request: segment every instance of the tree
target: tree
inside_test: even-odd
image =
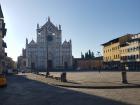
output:
[[[95,58],[94,53],[95,52],[91,52],[90,48],[87,52],[86,51],[84,55],[81,51],[81,58],[84,59],[90,59]]]
[[[88,53],[86,51],[85,56],[85,58],[88,59]]]
[[[90,49],[88,52],[88,58],[91,59],[92,58]]]
[[[95,58],[94,53],[93,51],[91,54],[91,58]]]
[[[81,53],[81,58],[84,59],[85,58],[82,52]]]

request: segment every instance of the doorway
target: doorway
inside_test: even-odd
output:
[[[67,69],[68,67],[68,63],[66,62],[64,62],[64,69]]]
[[[48,62],[48,67],[49,71],[51,69],[53,69],[53,64],[52,60],[48,60],[47,64]]]

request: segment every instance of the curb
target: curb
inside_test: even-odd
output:
[[[61,87],[75,88],[91,89],[119,89],[132,88],[140,88],[140,85],[134,86],[135,85],[123,86],[84,86],[76,85],[78,86],[70,85],[64,85],[58,84],[48,83],[51,85]]]
[[[88,86],[84,85],[75,85],[63,84],[51,83],[53,82],[47,84],[59,87],[63,87],[72,88],[77,88],[90,89],[119,89],[132,88],[140,88],[140,85],[126,85],[112,86],[103,86],[105,85],[99,86],[95,86],[91,85],[93,86],[89,85]],[[45,75],[43,74],[38,74],[43,76]],[[52,77],[52,79],[53,79],[53,78]]]

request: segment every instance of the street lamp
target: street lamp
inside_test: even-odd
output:
[[[49,71],[48,62],[48,42],[51,42],[53,40],[53,36],[51,35],[46,35],[46,44],[47,56],[47,64],[46,73],[46,77],[50,76],[49,75]]]
[[[98,50],[97,53],[97,54],[99,58],[99,74],[101,71],[101,60],[100,62],[101,58],[100,60],[101,54]]]

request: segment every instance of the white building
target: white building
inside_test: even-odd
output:
[[[140,34],[139,33],[137,34],[132,35],[131,39],[126,42],[123,44],[122,44],[120,48],[121,62],[122,63],[127,66],[130,70],[140,70]]]
[[[71,40],[67,41],[65,40],[62,44],[62,34],[61,25],[59,25],[59,27],[56,26],[51,22],[49,17],[48,16],[48,21],[42,26],[40,27],[38,23],[37,26],[37,38],[36,43],[33,39],[30,43],[28,43],[28,39],[26,39],[26,54],[27,60],[26,65],[29,69],[30,68],[38,70],[46,70],[48,65],[49,70],[50,69],[67,68],[71,68],[72,66],[72,45]]]

